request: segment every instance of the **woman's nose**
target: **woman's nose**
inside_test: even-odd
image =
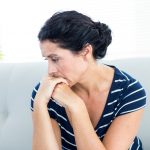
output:
[[[55,65],[49,64],[48,67],[48,74],[51,75],[55,75],[57,73],[57,69]]]

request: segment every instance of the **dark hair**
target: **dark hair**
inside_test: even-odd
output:
[[[111,31],[107,25],[103,23],[97,22],[95,22],[89,17],[76,11],[66,11],[62,12],[59,12],[55,13],[52,17],[47,20],[44,25],[41,29],[38,35],[38,37],[40,41],[41,42],[45,40],[49,40],[52,42],[56,43],[62,48],[70,49],[73,52],[78,52],[82,50],[82,49],[87,43],[92,45],[93,49],[93,56],[95,59],[99,59],[104,57],[106,53],[108,47],[112,40]]]

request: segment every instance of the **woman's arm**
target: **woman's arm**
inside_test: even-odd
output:
[[[33,128],[33,141],[32,150],[61,150],[60,138],[60,134],[58,130],[58,124],[56,127],[56,122],[54,125],[54,121],[52,121],[49,115],[47,106],[49,101],[51,100],[51,96],[53,91],[55,87],[58,83],[67,83],[67,81],[65,79],[61,78],[54,78],[48,75],[42,79],[42,80],[39,87],[36,87],[32,94],[32,99],[34,99],[34,111],[32,112]]]
[[[88,112],[84,103],[85,102],[80,101],[79,103],[75,105],[71,108],[68,108],[68,111],[70,115],[71,121],[72,126],[74,131],[76,144],[77,144],[77,149],[80,150],[106,150],[103,144],[100,140],[95,132],[91,122],[90,119]]]
[[[59,146],[53,129],[52,122],[49,115],[47,108],[47,105],[36,103],[34,105],[34,111],[32,112],[33,126],[33,139],[32,150],[61,150],[60,146]]]
[[[71,117],[71,123],[73,127],[75,136],[75,138],[78,150],[92,150],[90,149],[99,150],[127,150],[130,146],[134,139],[137,133],[140,123],[143,113],[143,109],[137,110],[139,111],[134,112],[124,115],[120,116],[113,121],[104,138],[103,142],[99,139],[93,127],[89,117],[88,112],[85,105],[84,104],[80,104],[77,106],[75,106],[69,109],[69,110]]]
[[[52,118],[51,117],[52,126],[56,137],[57,143],[58,141],[59,149],[61,150],[62,146],[61,139],[61,131],[57,121]]]
[[[131,145],[134,139],[137,134],[144,111],[144,109],[141,109],[134,112],[129,113],[121,116],[119,116],[113,121],[106,134],[103,140],[105,147],[110,150],[128,150]]]

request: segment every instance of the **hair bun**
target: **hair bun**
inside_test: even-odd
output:
[[[100,42],[98,43],[102,43],[98,46],[100,47],[95,51],[95,56],[97,56],[99,58],[103,58],[105,56],[107,48],[110,44],[112,41],[111,30],[106,24],[99,22],[94,22],[94,28],[98,30],[100,39],[99,38]]]
[[[107,36],[105,35],[111,36],[111,30],[110,29],[106,24],[98,22],[95,22],[94,24],[96,29],[98,29],[100,37],[103,37],[104,35]]]

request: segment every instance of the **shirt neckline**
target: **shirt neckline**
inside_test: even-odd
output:
[[[111,86],[109,90],[109,91],[105,105],[101,116],[100,117],[100,118],[95,128],[94,127],[95,132],[101,123],[102,123],[103,117],[105,113],[105,111],[106,113],[108,108],[107,105],[108,104],[110,99],[111,99],[111,94],[112,96],[111,92],[113,88],[113,85],[115,84],[113,84],[116,77],[116,72],[117,70],[115,66],[106,64],[104,64],[110,67],[114,68],[114,72],[113,77],[111,84]]]

